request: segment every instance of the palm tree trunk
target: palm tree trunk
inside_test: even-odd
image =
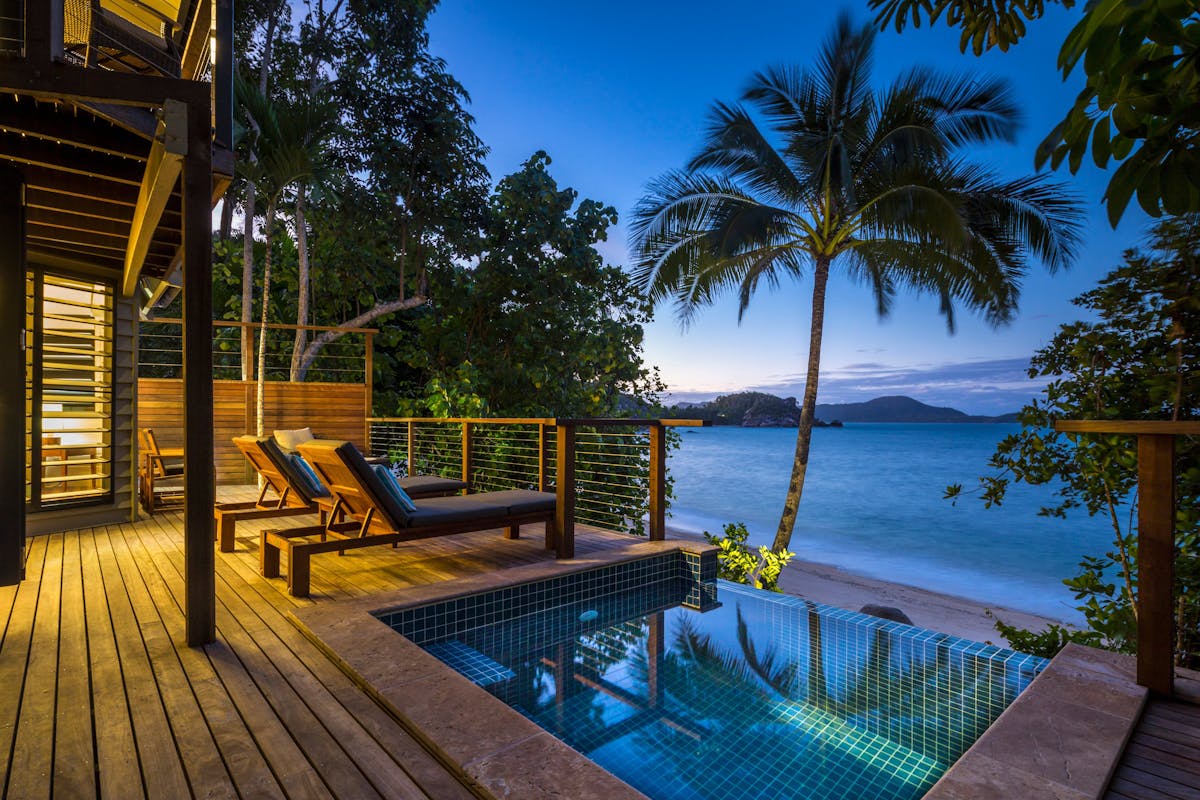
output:
[[[307,342],[304,326],[308,324],[309,298],[309,267],[305,213],[305,186],[301,182],[297,191],[295,216],[297,241],[298,279],[297,324],[289,373],[289,380],[294,382],[302,379],[300,367]]]
[[[268,302],[271,278],[273,226],[276,202],[272,196],[268,203],[264,232],[266,247],[264,259],[264,271],[263,278],[261,320],[257,364],[256,399],[256,435],[260,437],[264,436],[265,398],[265,366],[269,302]]]
[[[252,180],[246,180],[246,195],[244,203],[244,215],[243,269],[241,293],[241,320],[243,324],[241,332],[241,351],[242,381],[253,380],[253,332],[249,324],[253,321],[252,299],[253,295],[253,271],[254,249],[253,222],[255,213],[256,185]]]
[[[774,552],[779,553],[788,549],[793,532],[804,485],[808,463],[818,386],[826,290],[830,266],[830,258],[823,256],[816,258],[814,275],[808,368],[792,470],[783,511],[772,547]]]

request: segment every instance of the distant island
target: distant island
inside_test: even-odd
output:
[[[952,408],[930,406],[907,396],[886,396],[859,403],[817,404],[815,427],[839,427],[845,422],[868,423],[890,422],[915,423],[991,423],[1014,422],[1018,419],[1015,413],[993,416],[970,415]],[[699,403],[682,403],[669,407],[664,415],[668,418],[706,419],[716,425],[732,425],[744,427],[797,427],[801,410],[795,397],[783,398],[760,392],[740,392]]]

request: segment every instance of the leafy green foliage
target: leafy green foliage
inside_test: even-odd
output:
[[[718,574],[721,578],[776,592],[781,591],[778,582],[784,568],[795,555],[787,550],[777,553],[762,545],[755,551],[747,543],[749,532],[743,522],[724,524],[724,536],[717,536],[706,531],[702,534],[708,543],[720,548],[718,555]]]
[[[1137,610],[1136,490],[1137,442],[1130,436],[1060,433],[1052,429],[1055,419],[1137,420],[1200,419],[1200,300],[1193,288],[1200,284],[1200,217],[1169,218],[1155,226],[1148,251],[1128,250],[1124,264],[1111,272],[1098,287],[1074,300],[1091,319],[1063,325],[1050,343],[1033,357],[1029,376],[1050,378],[1042,397],[1020,411],[1021,431],[1000,441],[990,461],[993,473],[980,478],[978,490],[985,505],[1002,504],[1010,481],[1053,487],[1055,502],[1041,509],[1043,515],[1062,518],[1070,508],[1082,508],[1109,521],[1114,539],[1111,551],[1083,559],[1077,576],[1064,581],[1072,590],[1089,627],[1108,648],[1130,652],[1134,648]],[[1177,656],[1182,664],[1200,664],[1200,460],[1200,445],[1191,437],[1177,438],[1176,534]],[[962,486],[947,487],[948,497],[960,497]]]
[[[1088,80],[1067,115],[1039,146],[1037,164],[1050,163],[1055,169],[1065,160],[1073,173],[1078,170],[1089,147],[1096,166],[1106,168],[1111,161],[1120,163],[1110,179],[1104,198],[1111,224],[1116,225],[1135,192],[1140,207],[1152,217],[1200,211],[1200,127],[1196,110],[1200,107],[1200,8],[1187,0],[1147,0],[1135,3],[1124,0],[1102,0],[1089,4],[1088,14],[1067,36],[1059,56],[1059,65],[1065,78],[1081,60]]]
[[[1027,22],[1041,18],[1045,11],[1046,0],[869,0],[870,7],[877,11],[877,20],[882,30],[890,24],[901,33],[910,22],[914,28],[919,28],[924,15],[932,26],[944,15],[948,25],[961,29],[960,50],[965,53],[969,46],[977,56],[994,46],[1005,52],[1026,34]],[[1069,8],[1074,5],[1074,0],[1049,0]]]
[[[1055,624],[1049,625],[1045,630],[1036,632],[1006,624],[1001,620],[995,618],[995,628],[1008,642],[1011,647],[1017,651],[1045,658],[1052,658],[1068,644],[1073,643],[1096,647],[1103,646],[1104,639],[1101,633],[1091,630],[1080,630]],[[988,615],[993,616],[989,610]]]
[[[622,269],[606,265],[593,243],[605,240],[608,227],[616,223],[616,211],[593,200],[578,201],[573,189],[560,189],[549,172],[550,157],[541,152],[534,154],[519,171],[502,179],[487,203],[479,254],[473,265],[452,264],[430,276],[431,309],[414,320],[407,358],[409,364],[445,386],[464,386],[460,365],[471,363],[469,389],[490,412],[502,416],[536,416],[591,417],[617,414],[622,394],[653,403],[662,385],[642,361],[643,325],[651,319],[647,303]]]
[[[1078,171],[1089,148],[1095,164],[1102,169],[1118,161],[1104,196],[1110,221],[1115,227],[1135,193],[1141,209],[1152,216],[1200,212],[1200,131],[1196,110],[1200,105],[1200,8],[1191,0],[1091,0],[1082,19],[1066,37],[1057,61],[1065,79],[1080,63],[1088,81],[1067,114],[1038,147],[1036,162],[1039,167],[1048,162],[1055,168],[1065,161],[1073,174]],[[910,22],[917,28],[924,17],[934,24],[944,13],[947,24],[961,29],[960,50],[971,47],[976,55],[993,46],[1005,50],[1024,36],[1027,22],[1043,15],[1045,0],[869,0],[881,29],[893,24],[899,32]],[[1069,8],[1074,0],[1051,0]]]

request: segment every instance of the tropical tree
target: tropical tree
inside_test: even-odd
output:
[[[1041,509],[1041,515],[1062,518],[1074,507],[1108,521],[1113,542],[1106,554],[1083,557],[1077,575],[1064,581],[1074,595],[1088,628],[1077,633],[1054,626],[1033,635],[998,623],[997,628],[1015,644],[1051,655],[1071,640],[1133,653],[1139,613],[1136,495],[1138,486],[1136,437],[1059,433],[1052,428],[1055,419],[1144,420],[1194,421],[1200,418],[1200,298],[1194,290],[1200,280],[1200,214],[1163,219],[1153,227],[1146,247],[1127,251],[1122,264],[1073,302],[1086,312],[1085,319],[1062,325],[1053,339],[1033,356],[1029,374],[1048,381],[1042,396],[1018,412],[1022,429],[1001,441],[990,460],[991,474],[981,477],[976,491],[986,506],[1001,505],[1012,480],[1052,490],[1054,501]],[[1177,437],[1175,502],[1176,594],[1175,619],[1177,663],[1190,667],[1200,666],[1200,444],[1192,437]],[[947,496],[954,499],[964,492],[961,484],[948,486]]]
[[[237,80],[235,84],[238,99],[255,130],[249,145],[256,157],[241,164],[249,180],[266,193],[267,205],[264,226],[265,250],[262,281],[261,326],[257,358],[256,402],[257,434],[263,436],[265,370],[272,260],[272,248],[278,205],[285,192],[324,177],[326,166],[326,150],[338,117],[338,109],[321,90],[290,101],[272,102],[245,80]],[[302,213],[297,223],[303,225]]]
[[[879,92],[869,82],[875,34],[870,27],[856,28],[844,13],[823,46],[813,69],[774,68],[755,75],[742,98],[759,112],[768,127],[764,129],[744,105],[715,104],[704,144],[685,170],[670,172],[651,183],[635,210],[631,241],[637,257],[635,276],[655,303],[671,298],[684,325],[724,291],[737,292],[740,318],[761,283],[773,288],[811,272],[813,281],[807,374],[791,479],[772,550],[788,550],[805,481],[817,395],[827,284],[835,263],[851,278],[871,285],[879,314],[885,316],[900,289],[935,295],[952,332],[956,302],[979,312],[994,326],[1009,322],[1017,309],[1019,285],[1033,255],[1052,271],[1068,266],[1076,251],[1081,213],[1077,202],[1060,186],[1035,176],[1004,180],[959,155],[964,148],[1013,139],[1018,113],[1007,84],[999,80],[944,76],[915,68]]]

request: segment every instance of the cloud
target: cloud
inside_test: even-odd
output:
[[[953,407],[968,413],[985,414],[1000,414],[1018,410],[1040,392],[1045,384],[1045,379],[1030,379],[1027,374],[1029,363],[1028,358],[1007,358],[950,363],[897,366],[868,360],[822,370],[818,403],[860,402],[887,395],[907,395],[930,405]],[[779,375],[745,389],[800,398],[804,388],[804,373]],[[713,393],[685,392],[672,393],[673,401],[711,399]]]

